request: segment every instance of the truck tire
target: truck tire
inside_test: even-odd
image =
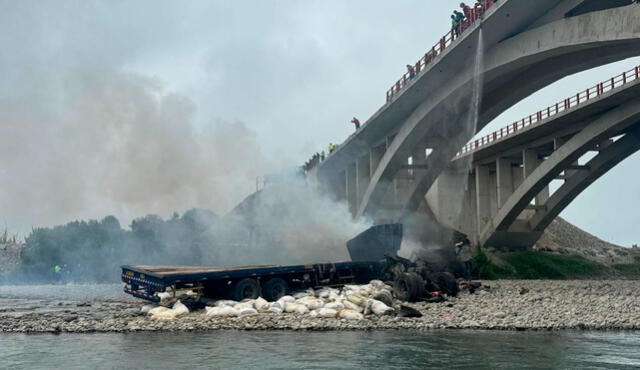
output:
[[[289,294],[289,285],[284,279],[280,278],[271,278],[263,285],[262,290],[262,294],[263,298],[270,302],[276,301],[283,296]]]
[[[421,277],[414,273],[403,273],[395,280],[394,285],[394,295],[397,299],[408,302],[415,302],[419,300],[424,294],[424,282]]]
[[[245,299],[257,299],[260,295],[260,287],[258,283],[255,279],[250,278],[246,278],[233,283],[232,294],[231,300],[241,301]]]
[[[441,292],[453,297],[457,296],[459,291],[459,287],[456,279],[452,273],[446,272],[438,272],[430,275],[429,278],[439,287]]]

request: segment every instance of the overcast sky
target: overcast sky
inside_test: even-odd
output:
[[[405,64],[415,62],[450,26],[449,14],[460,0],[384,0],[253,0],[188,1],[0,0],[0,222],[22,237],[33,227],[113,214],[126,225],[133,217],[155,212],[163,216],[197,206],[224,213],[254,189],[256,176],[301,164],[312,153],[323,149],[330,141],[340,142],[352,132],[351,116],[365,120],[384,103],[385,91],[403,73]],[[636,155],[616,168],[582,194],[562,215],[573,223],[605,239],[627,245],[640,241],[640,232],[634,226],[640,199],[637,190],[640,156]],[[572,76],[536,94],[506,112],[484,131],[495,129],[640,63],[636,58]]]

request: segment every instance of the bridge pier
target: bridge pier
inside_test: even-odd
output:
[[[491,197],[490,174],[490,168],[486,165],[480,165],[475,168],[476,199],[477,221],[477,225],[484,225],[491,220]]]
[[[365,192],[370,182],[371,166],[370,156],[365,155],[359,158],[356,163],[357,171],[356,182],[357,180],[357,195],[356,210],[357,212],[357,207],[360,203]]]
[[[524,178],[529,177],[542,162],[543,160],[540,159],[539,154],[535,149],[525,149],[523,152]],[[549,198],[549,187],[547,184],[542,191],[535,196],[535,206],[543,206]]]
[[[348,206],[349,212],[354,216],[357,211],[357,164],[353,163],[346,167],[345,183],[346,193],[346,198]]]
[[[504,205],[509,197],[513,192],[513,178],[512,163],[510,159],[501,157],[496,160],[497,192],[497,196],[498,208]]]

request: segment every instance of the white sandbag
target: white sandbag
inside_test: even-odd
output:
[[[170,309],[166,307],[160,306],[153,308],[146,312],[149,316],[164,312],[169,311]]]
[[[309,313],[309,309],[306,306],[298,304],[294,312],[298,314],[305,314]]]
[[[393,305],[393,297],[390,291],[385,289],[380,289],[373,294],[372,297],[374,299],[382,302],[389,306]]]
[[[351,294],[347,296],[347,300],[361,307],[364,307],[366,304],[366,299],[360,295],[356,294]]]
[[[318,315],[318,310],[312,310],[314,311],[310,311],[309,316],[313,318],[317,317]]]
[[[244,301],[233,306],[235,309],[240,310],[247,308],[254,308],[254,304],[255,300],[246,300],[248,301]]]
[[[161,320],[170,320],[174,319],[180,315],[180,313],[176,311],[168,309],[168,310],[152,314],[152,319]]]
[[[174,311],[179,315],[186,314],[184,313],[189,313],[189,309],[179,300],[173,305],[172,310]]]
[[[157,295],[160,299],[162,301],[168,300],[168,299],[172,298],[172,294],[167,292],[160,292],[162,293],[157,293]]]
[[[384,303],[380,301],[374,299],[370,299],[367,303],[365,310],[365,314],[368,314],[370,312],[374,313],[374,314],[379,316],[391,314],[395,311],[393,308],[388,306]]]
[[[369,282],[369,286],[370,285],[376,289],[384,288],[384,287],[386,284],[380,280],[372,280]]]
[[[284,312],[291,313],[296,312],[296,311],[300,305],[301,304],[299,304],[295,302],[285,302],[283,308]]]
[[[141,307],[141,312],[146,314],[147,313],[152,309],[158,306],[154,305],[148,304],[150,305],[145,305]]]
[[[324,308],[326,308],[333,309],[339,311],[345,308],[344,304],[341,302],[331,302],[326,304],[325,303]]]
[[[363,307],[359,306],[356,304],[346,299],[342,301],[342,303],[345,309],[349,309],[358,312],[363,312]]]
[[[343,319],[352,320],[360,320],[364,319],[364,315],[360,313],[353,310],[345,309],[338,311],[338,317]]]
[[[253,307],[257,310],[266,310],[269,306],[269,302],[263,298],[262,297],[258,297],[255,301],[253,305]]]
[[[219,307],[205,307],[206,312],[206,316],[211,317],[234,317],[239,315],[239,311],[232,307],[228,306],[223,306]]]
[[[295,302],[296,299],[292,296],[288,295],[286,295],[282,297],[276,302],[279,302],[282,307],[284,308],[284,304],[287,302]]]
[[[329,295],[328,300],[331,301],[336,301],[340,299],[342,299],[342,297],[339,293],[338,291],[332,290]]]
[[[369,284],[364,285],[360,286],[359,295],[364,296],[371,296],[372,292],[373,294],[374,288]]]
[[[324,302],[320,299],[313,297],[310,296],[303,298],[296,301],[296,303],[306,306],[309,310],[313,310],[321,308],[324,306]]]
[[[215,302],[215,306],[217,307],[221,307],[226,306],[232,307],[239,303],[239,302],[231,300],[219,300]]]
[[[328,288],[322,288],[315,291],[315,296],[318,298],[324,299],[328,299],[330,300],[332,296],[338,297],[339,291],[335,289],[326,287]]]
[[[297,300],[302,298],[310,296],[309,295],[309,293],[305,291],[306,292],[298,292],[293,294],[293,297]]]
[[[272,313],[279,314],[283,313],[283,309],[281,307],[277,306],[271,306],[269,307],[268,307],[267,311]]]
[[[335,318],[338,312],[339,311],[331,309],[325,308],[321,308],[317,310],[314,310],[314,312],[318,312],[317,313],[316,317],[325,318]]]
[[[238,316],[240,317],[244,317],[258,315],[258,311],[255,309],[250,307],[248,308],[244,308],[240,310]]]

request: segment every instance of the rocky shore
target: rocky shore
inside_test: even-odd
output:
[[[58,302],[42,301],[26,307],[7,303],[7,299],[0,298],[0,319],[0,332],[41,333],[63,333],[157,331],[210,330],[359,330],[404,329],[422,330],[441,329],[531,330],[584,329],[600,330],[619,329],[640,329],[640,287],[636,281],[613,281],[483,281],[484,288],[473,293],[463,292],[457,297],[448,299],[444,302],[407,304],[421,312],[423,316],[419,318],[404,318],[393,315],[369,315],[360,320],[311,317],[294,313],[262,313],[258,315],[243,317],[208,317],[203,310],[187,313],[171,320],[159,320],[151,318],[141,311],[144,302],[130,299],[95,300],[88,302]]]

